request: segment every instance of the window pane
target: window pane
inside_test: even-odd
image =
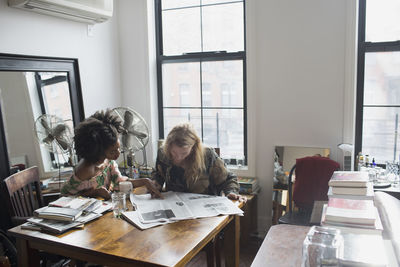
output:
[[[400,108],[388,108],[368,107],[364,107],[364,112],[362,146],[362,150],[363,154],[368,154],[371,158],[375,158],[377,163],[385,163],[385,161],[399,161],[399,152],[400,146],[399,137],[397,137],[397,146],[395,149],[395,136],[399,126],[398,122],[400,113]]]
[[[215,4],[223,3],[232,2],[243,2],[239,0],[240,1],[232,0],[202,0],[202,5]]]
[[[235,3],[233,4],[229,4],[206,6],[202,8],[203,38],[203,51],[219,51],[223,50],[230,51],[244,51],[244,32],[243,3]]]
[[[377,53],[366,53],[365,58],[365,68],[364,91],[364,105],[379,104],[400,104],[400,52],[379,52]]]
[[[366,41],[376,42],[387,41],[391,41],[400,40],[400,0],[366,0]]]
[[[200,0],[162,0],[162,9],[165,10],[163,9],[179,8],[193,6],[199,6],[200,4]]]
[[[215,147],[220,147],[221,157],[226,158],[244,158],[244,140],[243,109],[207,109],[203,111],[204,122],[203,120],[203,141],[206,146]]]
[[[167,63],[162,65],[163,93],[163,103],[164,107],[200,107],[200,64],[196,62],[197,63]]]
[[[194,125],[195,128],[199,136],[201,136],[201,110],[199,109],[172,109],[164,108],[164,137],[166,138],[170,130],[175,126],[181,123],[188,122],[189,122]]]
[[[70,101],[69,85],[67,81],[61,81],[56,83],[42,87],[43,100],[45,108],[45,112],[48,114],[54,115],[64,120],[67,125],[73,130],[72,111]],[[42,81],[44,80],[55,79],[60,78],[60,80],[66,79],[67,73],[39,73]]]
[[[203,100],[203,106],[208,107],[243,107],[243,60],[232,60],[230,61],[221,61],[203,62],[202,65]]]
[[[180,55],[184,53],[201,51],[201,39],[200,16],[200,7],[195,8],[191,8],[163,11],[162,13],[163,47],[164,55]]]

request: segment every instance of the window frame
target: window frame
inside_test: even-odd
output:
[[[199,52],[168,56],[163,55],[162,17],[162,11],[161,4],[162,0],[155,0],[155,22],[156,44],[156,58],[157,80],[158,121],[159,127],[159,138],[161,139],[165,138],[164,133],[164,115],[162,75],[162,67],[164,63],[200,62],[200,76],[201,78],[201,63],[209,61],[220,61],[241,60],[243,63],[243,107],[204,107],[202,99],[200,99],[200,107],[185,107],[184,109],[201,109],[201,126],[202,132],[199,134],[201,139],[203,139],[203,111],[207,109],[238,109],[243,110],[243,151],[245,159],[245,165],[248,165],[247,122],[247,93],[246,40],[246,0],[238,1],[233,0],[229,2],[220,3],[225,4],[243,2],[243,14],[244,38],[243,51],[233,52],[222,52],[218,51],[214,52]],[[202,93],[202,80],[200,79],[200,89]]]
[[[365,42],[366,26],[366,0],[359,0],[358,42],[357,74],[357,82],[356,105],[355,137],[354,158],[354,165],[356,168],[356,157],[362,150],[363,125],[363,121],[364,95],[365,64],[365,54],[373,52],[389,52],[400,51],[400,41],[376,42]],[[372,105],[379,107],[400,107],[400,102],[399,105]]]

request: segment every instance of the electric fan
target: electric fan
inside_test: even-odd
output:
[[[124,130],[120,135],[120,139],[122,150],[124,157],[125,162],[125,153],[127,158],[126,161],[129,168],[129,176],[133,178],[133,168],[135,160],[135,152],[142,151],[143,155],[143,161],[142,166],[147,167],[147,161],[146,152],[145,148],[149,140],[149,131],[146,123],[142,116],[138,113],[132,109],[127,107],[119,107],[112,109],[122,121]]]
[[[61,170],[60,163],[59,154],[61,154],[65,162],[69,162],[73,168],[75,164],[75,155],[73,147],[73,137],[72,132],[70,128],[65,121],[55,115],[43,114],[38,117],[35,121],[34,126],[34,130],[37,138],[40,144],[45,147],[48,151],[53,153],[57,162],[57,166],[59,171],[59,177],[58,182],[60,183],[61,177],[60,168]],[[69,159],[64,158],[68,154]]]

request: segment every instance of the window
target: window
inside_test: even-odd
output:
[[[156,5],[157,58],[158,80],[159,123],[160,138],[164,138],[175,125],[184,122],[189,122],[193,124],[205,145],[212,147],[219,147],[223,158],[247,158],[246,125],[246,91],[245,52],[244,13],[245,5],[244,0],[237,1],[217,0],[155,0]]]
[[[400,102],[400,18],[400,2],[396,0],[381,1],[377,0],[360,0],[359,28],[357,94],[356,135],[355,151],[368,155],[379,163],[383,164],[387,161],[399,161],[400,141],[398,137],[399,128]]]

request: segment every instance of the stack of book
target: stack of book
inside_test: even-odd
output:
[[[43,180],[42,183],[43,188],[41,189],[46,189],[50,191],[59,191],[62,187],[68,180],[69,178],[73,173],[71,170],[65,170],[61,172],[61,173],[58,177],[54,177]]]
[[[60,234],[72,228],[83,227],[84,224],[101,216],[104,211],[110,210],[112,205],[93,198],[69,197],[62,197],[59,199],[52,202],[47,206],[34,210],[34,217],[28,219],[26,223],[21,225],[21,229],[36,230],[40,230],[46,232],[57,234]]]
[[[47,185],[47,189],[52,191],[59,190],[60,190],[67,181],[67,179],[60,178],[62,179],[56,178],[51,178],[46,182],[48,183],[43,183]]]
[[[366,234],[381,234],[383,229],[379,214],[372,200],[349,199],[337,198],[330,198],[327,204],[324,205],[321,219],[321,225],[326,226],[330,226],[343,230],[341,231],[347,233]]]
[[[238,177],[238,182],[240,187],[239,189],[239,193],[244,194],[254,194],[258,192],[260,188],[259,187],[258,181],[257,178],[253,177]]]
[[[349,199],[365,199],[372,200],[374,197],[373,184],[369,181],[368,172],[350,171],[335,171],[330,179],[329,184],[328,197],[340,198]]]

